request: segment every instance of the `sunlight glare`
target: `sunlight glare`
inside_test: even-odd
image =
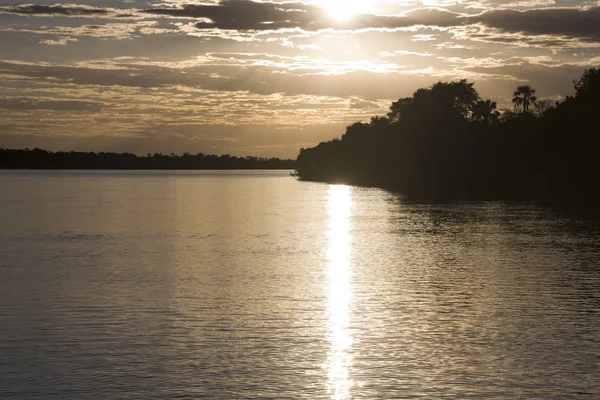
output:
[[[351,244],[350,221],[352,201],[350,187],[342,185],[330,185],[327,204],[329,223],[327,256],[328,260],[327,276],[329,284],[328,297],[328,307],[329,339],[331,346],[328,358],[328,384],[331,398],[338,400],[350,398],[350,390],[353,385],[350,375],[349,369],[352,363],[350,348],[352,344],[352,337],[349,329],[350,319],[351,290],[350,281],[351,275],[350,266]]]
[[[374,5],[374,0],[320,0],[320,5],[329,15],[333,19],[341,21],[346,21],[357,15],[362,14],[371,13]]]

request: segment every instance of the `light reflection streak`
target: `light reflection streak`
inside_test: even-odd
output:
[[[351,273],[350,268],[351,242],[350,221],[352,202],[350,187],[341,185],[330,185],[327,204],[329,225],[327,254],[328,264],[327,268],[328,288],[328,321],[329,335],[328,340],[332,343],[328,356],[328,389],[332,399],[346,399],[350,397],[350,392],[353,382],[350,377],[349,370],[352,364],[351,348],[352,338],[349,328],[350,320],[351,289],[350,284]]]

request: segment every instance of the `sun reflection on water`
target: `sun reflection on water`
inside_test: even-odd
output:
[[[328,264],[327,268],[328,286],[328,316],[330,349],[327,362],[328,378],[328,388],[332,399],[346,399],[350,397],[350,391],[353,384],[349,372],[352,362],[351,352],[352,338],[349,328],[350,320],[351,289],[350,284],[351,273],[350,266],[351,245],[350,222],[352,200],[350,187],[341,185],[330,185],[327,204],[329,225],[327,254]]]

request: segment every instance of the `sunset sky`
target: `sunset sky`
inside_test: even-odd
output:
[[[528,83],[538,90],[538,97],[558,98],[572,93],[572,81],[587,68],[600,65],[600,2],[569,0],[482,1],[344,0],[269,1],[227,0],[92,0],[69,3],[39,0],[34,5],[12,0],[0,0],[0,148],[38,147],[59,150],[198,153],[295,157],[299,149],[342,135],[347,124],[385,113],[390,102],[440,80],[469,79],[483,97],[496,100],[501,107],[509,107],[515,86]]]

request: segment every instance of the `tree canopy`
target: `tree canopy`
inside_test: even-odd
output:
[[[297,172],[301,179],[384,187],[400,192],[409,197],[433,199],[550,199],[554,201],[581,201],[596,205],[600,199],[592,183],[598,178],[599,167],[596,161],[598,145],[596,114],[600,103],[600,70],[591,67],[574,84],[576,95],[559,102],[547,99],[537,100],[535,89],[528,85],[518,86],[513,95],[514,111],[498,112],[496,102],[480,98],[472,83],[463,80],[452,82],[438,82],[429,87],[416,90],[412,97],[401,98],[392,103],[386,116],[373,117],[369,123],[358,122],[348,127],[341,140],[335,139],[301,151],[297,159]]]
[[[535,89],[528,85],[524,85],[522,86],[518,86],[516,91],[514,92],[512,101],[514,105],[516,111],[519,111],[523,113],[527,113],[532,105],[534,105],[537,99],[535,95],[536,91]]]

